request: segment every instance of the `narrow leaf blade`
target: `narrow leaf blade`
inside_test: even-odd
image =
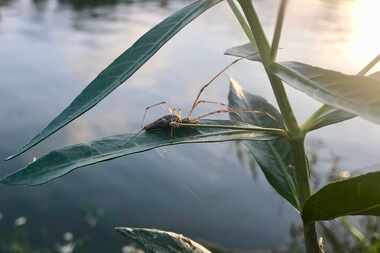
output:
[[[297,62],[284,62],[283,64],[275,63],[271,65],[271,69],[272,73],[293,87],[326,104],[362,117],[368,120],[380,124],[380,82],[374,78],[354,75],[348,75],[338,72],[320,68]]]
[[[208,249],[196,242],[180,234],[155,229],[139,228],[121,228],[114,228],[130,241],[131,241],[138,245],[138,247],[146,253],[158,253],[156,252],[165,253],[211,253]]]
[[[290,144],[286,138],[279,138],[277,139],[260,143],[256,143],[249,141],[244,141],[243,143],[249,151],[249,155],[254,157],[262,170],[267,180],[276,191],[292,205],[297,209],[300,209],[297,196],[296,185],[292,169],[294,164],[293,159],[293,155]],[[231,80],[230,90],[228,99],[230,107],[240,109],[251,109],[266,113],[268,114],[247,112],[237,114],[233,113],[229,116],[234,120],[238,120],[263,127],[284,128],[282,117],[278,110],[268,102],[265,98],[251,94],[243,90],[239,84],[235,81]]]
[[[346,111],[334,108],[334,107],[326,105],[324,105],[324,113],[314,120],[314,124],[310,126],[308,130],[314,130],[327,126],[345,121],[356,117],[356,115]],[[376,72],[368,76],[370,77],[380,81],[380,72]]]
[[[175,136],[171,136],[171,131],[167,129],[145,132],[138,135],[132,134],[117,135],[96,140],[92,142],[88,143],[73,145],[52,151],[49,153],[16,172],[4,178],[0,182],[5,184],[20,185],[36,185],[45,183],[62,176],[78,168],[90,165],[124,156],[149,150],[165,146],[192,143],[201,143],[220,142],[236,140],[271,140],[278,137],[260,131],[260,132],[241,130],[235,130],[215,128],[206,128],[180,127],[175,130]],[[205,120],[200,122],[204,124],[230,126],[250,127],[251,125],[225,120]]]
[[[45,139],[89,110],[93,107],[129,78],[147,61],[167,42],[184,27],[208,9],[224,0],[199,0],[178,11],[171,16],[167,18],[147,32],[96,77],[72,102],[67,108],[48,124],[49,125],[38,134],[27,144],[23,147],[15,154],[7,158],[7,160],[11,159],[25,152]]]
[[[324,108],[325,112],[313,121],[313,125],[312,125],[305,130],[309,131],[314,130],[345,121],[356,117],[356,115],[333,107],[328,105],[324,105]]]
[[[253,47],[251,43],[248,43],[246,44],[228,49],[225,51],[225,55],[227,55],[244,58],[251,61],[256,61],[261,62],[261,58],[256,48]]]
[[[328,220],[343,216],[352,215],[371,215],[380,216],[380,172],[373,172],[367,174],[328,184],[309,198],[306,202],[303,211],[303,218],[306,222],[310,222],[320,220]]]

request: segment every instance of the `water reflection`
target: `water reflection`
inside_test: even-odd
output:
[[[73,10],[77,11],[81,11],[87,9],[93,9],[101,7],[103,8],[106,7],[113,6],[121,4],[125,4],[142,3],[147,2],[151,4],[156,4],[161,7],[167,7],[170,0],[88,0],[84,1],[80,0],[58,0],[59,5],[64,6],[70,6]],[[33,0],[38,2],[41,1],[47,1],[45,0]]]
[[[125,244],[117,234],[110,232],[114,226],[151,226],[183,233],[192,238],[221,243],[228,248],[253,249],[279,248],[291,242],[288,233],[290,224],[298,221],[292,209],[277,196],[264,179],[260,171],[256,171],[257,180],[253,183],[250,172],[243,169],[229,144],[185,146],[174,149],[169,148],[82,169],[58,181],[36,188],[18,188],[0,187],[0,237],[14,230],[14,221],[20,217],[26,217],[28,222],[23,226],[28,241],[38,248],[52,248],[66,232],[72,232],[75,238],[88,237],[88,251],[116,252]],[[1,74],[0,97],[0,158],[8,155],[40,130],[76,96],[95,75],[146,31],[163,18],[190,1],[55,1],[1,0],[0,5],[0,68]],[[201,17],[176,37],[130,80],[97,106],[94,110],[70,125],[46,142],[17,160],[0,164],[0,176],[21,167],[52,148],[138,129],[145,106],[165,99],[182,108],[188,108],[201,84],[231,60],[222,55],[225,48],[246,42],[227,6],[222,4]],[[352,73],[364,66],[377,52],[379,43],[377,34],[373,32],[358,33],[380,20],[373,10],[368,14],[362,10],[371,8],[370,1],[312,1],[294,0],[289,8],[280,57],[284,60],[299,60]],[[313,133],[312,138],[324,138],[341,158],[342,166],[348,169],[365,167],[378,162],[380,137],[378,127],[357,119]],[[229,75],[239,78],[245,89],[264,96],[275,104],[265,76],[256,64],[243,62],[229,71]],[[320,104],[289,88],[292,101],[301,120]],[[256,1],[260,15],[269,34],[272,30],[278,1]],[[225,101],[228,88],[227,78],[221,78],[207,91],[206,96],[212,100]],[[323,172],[329,170],[323,162],[320,166]],[[358,132],[359,127],[367,130]]]
[[[9,4],[11,3],[15,0],[0,0],[0,7],[11,5]]]

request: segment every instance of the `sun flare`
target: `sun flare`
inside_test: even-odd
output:
[[[368,0],[361,0],[359,1],[353,1],[351,11],[351,20],[352,30],[350,44],[350,52],[349,53],[353,55],[358,62],[367,62],[378,54],[380,53],[380,34],[377,29],[377,26],[380,22],[380,1]]]

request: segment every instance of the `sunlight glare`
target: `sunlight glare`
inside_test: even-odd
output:
[[[377,26],[380,22],[380,1],[366,0],[361,0],[359,1],[354,1],[352,5],[351,13],[352,27],[352,37],[350,41],[350,52],[349,53],[353,55],[358,63],[368,62],[380,53],[380,33],[378,33]]]

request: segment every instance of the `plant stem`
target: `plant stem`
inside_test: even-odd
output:
[[[271,60],[274,61],[275,61],[276,58],[280,40],[283,23],[285,15],[286,8],[288,1],[286,0],[282,0],[284,1],[281,1],[278,13],[277,18],[274,35],[273,36],[272,44],[271,49]]]
[[[303,138],[295,139],[291,140],[291,144],[293,149],[295,160],[296,173],[297,181],[297,185],[299,194],[299,198],[301,206],[303,206],[306,200],[310,197],[311,193],[309,182],[309,167],[304,147],[304,138],[302,137]]]
[[[276,24],[274,42],[274,48],[271,48],[266,37],[262,26],[252,4],[251,0],[238,0],[245,15],[254,37],[257,48],[262,60],[264,67],[269,79],[275,96],[285,123],[287,132],[289,136],[294,155],[296,174],[297,187],[301,209],[305,202],[311,196],[311,191],[309,183],[309,168],[304,146],[304,134],[301,130],[298,124],[291,107],[284,87],[280,79],[273,75],[270,70],[270,67],[277,53],[277,50],[280,39],[282,25],[284,18],[284,13],[286,4],[286,0],[282,0],[277,21]],[[304,235],[306,248],[308,253],[318,253],[319,249],[316,231],[314,222],[310,223],[304,223]]]
[[[291,140],[292,147],[294,152],[296,172],[298,193],[299,193],[299,200],[302,207],[306,200],[310,197],[311,193],[309,182],[309,166],[304,147],[304,136],[302,138]],[[308,253],[319,253],[319,247],[317,239],[317,235],[316,231],[315,222],[307,223],[303,222],[304,228],[304,232],[305,246]]]
[[[251,1],[249,0],[238,0],[241,6],[246,17],[255,39],[258,50],[263,62],[264,67],[269,79],[277,102],[284,119],[284,121],[290,136],[298,136],[301,132],[291,107],[284,87],[280,79],[270,73],[270,64],[272,63],[270,55],[271,49],[268,42],[263,29]]]
[[[318,253],[320,252],[318,242],[315,223],[313,222],[314,223],[303,224],[304,226],[304,233],[306,252],[309,253]]]
[[[255,48],[257,47],[251,30],[244,16],[243,16],[238,8],[234,2],[234,0],[227,0],[227,2],[238,21],[244,32],[254,47]]]
[[[380,60],[380,55],[377,55],[374,59],[367,64],[357,75],[361,75],[363,76],[367,74],[369,70],[370,71]]]
[[[247,20],[250,28],[254,37],[255,42],[259,53],[265,66],[269,65],[270,63],[270,46],[260,22],[255,10],[253,7],[252,2],[249,0],[238,0],[241,6]]]

